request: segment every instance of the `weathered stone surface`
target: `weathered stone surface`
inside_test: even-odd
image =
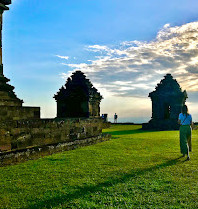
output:
[[[40,107],[30,107],[12,106],[1,106],[0,109],[0,116],[1,120],[17,120],[34,119],[39,119],[40,117]]]
[[[40,158],[44,156],[53,154],[58,152],[67,151],[78,148],[79,147],[86,146],[94,144],[105,141],[110,140],[111,136],[112,135],[106,134],[99,134],[101,135],[91,137],[89,138],[77,140],[79,139],[77,139],[71,142],[62,142],[41,146],[30,147],[25,149],[15,150],[0,153],[0,166],[4,166],[26,161]]]
[[[158,84],[155,90],[149,94],[150,99],[151,97],[152,103],[152,119],[148,122],[150,123],[143,124],[143,129],[167,130],[174,130],[179,128],[178,122],[178,116],[181,111],[181,107],[184,105],[187,98],[187,94],[186,91],[182,91],[179,85],[175,79],[174,80],[171,74],[167,74],[163,80]]]
[[[10,80],[8,79],[7,79],[2,75],[0,75],[0,106],[18,106],[18,107],[22,106],[23,101],[19,99],[18,99],[13,90],[14,90],[14,87],[6,83]]]
[[[69,120],[71,119],[66,120],[56,121],[52,119],[29,120],[9,121],[5,121],[0,123],[0,147],[1,151],[5,151],[9,149],[9,148],[14,149],[21,149],[26,148],[32,146],[40,146],[57,143],[66,142],[71,142],[75,140],[89,138],[94,136],[98,136],[102,133],[102,129],[105,124],[102,119],[98,119],[83,119],[81,120],[77,119]]]

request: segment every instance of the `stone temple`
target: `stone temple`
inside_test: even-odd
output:
[[[14,92],[14,87],[8,83],[10,80],[4,76],[3,68],[2,53],[2,33],[3,19],[3,15],[4,11],[9,10],[8,6],[7,5],[11,4],[11,0],[0,0],[0,116],[1,120],[9,120],[30,119],[36,119],[40,118],[40,107],[24,107],[22,106],[23,102],[23,100],[19,99]]]
[[[93,117],[99,117],[100,115],[100,103],[102,99],[102,97],[95,87],[94,88],[92,84],[81,71],[77,71],[72,74],[71,78],[68,78],[67,82],[66,83],[59,91],[54,97],[57,102],[57,117],[60,118],[66,118]]]
[[[57,116],[59,117],[48,119],[40,118],[40,107],[23,107],[23,100],[18,98],[14,91],[14,86],[9,84],[9,79],[5,77],[4,72],[2,58],[2,28],[3,12],[9,9],[8,5],[11,4],[11,0],[0,0],[0,120],[0,166],[8,165],[14,163],[21,162],[30,159],[36,159],[46,155],[50,155],[54,153],[68,150],[108,140],[110,139],[110,135],[102,133],[102,129],[110,125],[111,124],[107,123],[100,117],[100,102],[102,97],[97,90],[85,76],[82,72],[76,71],[67,81],[66,85],[62,87],[55,97],[57,104]]]
[[[147,123],[143,124],[143,129],[162,130],[177,130],[179,127],[177,120],[178,122],[178,116],[181,111],[182,106],[185,104],[187,98],[187,93],[184,89],[183,93],[177,81],[173,78],[171,74],[167,74],[160,82],[156,87],[154,92],[149,93],[149,97],[151,98],[152,102],[152,119]]]

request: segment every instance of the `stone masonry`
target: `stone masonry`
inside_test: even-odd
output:
[[[148,122],[150,123],[143,124],[143,129],[164,130],[174,130],[179,128],[178,122],[178,116],[181,111],[182,106],[184,105],[187,98],[187,92],[181,90],[180,86],[175,79],[174,80],[171,74],[167,74],[164,78],[157,86],[154,91],[149,94],[150,99],[151,97],[152,103],[152,119]]]
[[[79,74],[81,78],[84,78],[85,83],[80,83],[76,82],[77,77],[74,74],[74,83],[70,87],[74,89],[68,103],[73,108],[73,98],[75,102],[75,97],[82,84],[84,88],[76,98],[79,103],[78,109],[69,109],[73,111],[73,119],[69,118],[65,119],[67,115],[62,114],[61,117],[53,119],[40,119],[40,107],[23,107],[22,105],[23,101],[18,98],[14,92],[14,87],[7,83],[10,81],[5,77],[3,72],[2,51],[2,24],[3,12],[10,9],[6,6],[11,4],[11,0],[0,0],[0,120],[0,165],[5,165],[29,159],[33,159],[57,152],[91,144],[110,139],[110,136],[104,136],[102,133],[102,128],[108,125],[99,116],[99,103],[102,98],[101,96],[88,80],[83,77],[83,73]],[[89,117],[90,115],[86,118],[82,117],[90,111],[84,107],[89,105],[92,107],[91,114],[92,118]],[[80,114],[78,114],[74,114],[75,110],[78,113],[80,109]]]

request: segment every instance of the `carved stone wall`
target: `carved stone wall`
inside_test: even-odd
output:
[[[70,120],[72,119],[56,121],[52,119],[40,119],[38,120],[25,120],[5,121],[0,123],[0,147],[1,151],[6,151],[16,149],[18,150],[30,147],[47,145],[51,144],[67,142],[98,136],[102,133],[103,124],[104,124],[102,119],[85,119],[81,120],[77,119]]]
[[[57,144],[32,147],[27,148],[18,150],[14,150],[6,152],[0,153],[0,166],[4,166],[17,163],[40,158],[44,156],[53,154],[59,152],[72,150],[77,148],[94,144],[105,141],[110,140],[111,136],[112,135],[106,134],[101,134],[101,135],[79,140],[78,139],[71,142],[55,143]]]
[[[8,106],[1,106],[0,109],[0,117],[1,121],[8,120],[23,120],[28,119],[26,120],[35,119],[39,119],[40,117],[40,107],[26,107]]]

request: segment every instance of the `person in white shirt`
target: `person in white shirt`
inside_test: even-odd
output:
[[[187,160],[190,160],[189,152],[192,151],[191,140],[192,130],[191,125],[192,127],[192,117],[190,113],[189,115],[188,108],[186,105],[183,105],[181,113],[179,115],[178,122],[180,125],[180,149],[183,156],[187,155]]]

